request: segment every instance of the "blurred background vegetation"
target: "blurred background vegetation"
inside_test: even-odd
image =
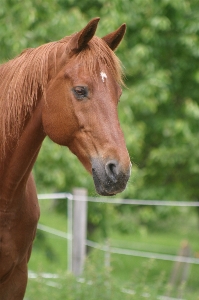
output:
[[[144,199],[198,200],[199,192],[199,124],[199,99],[198,95],[199,75],[198,65],[199,53],[199,7],[198,0],[107,0],[86,0],[82,1],[70,0],[25,0],[1,0],[0,11],[0,61],[4,62],[12,58],[28,47],[36,47],[44,43],[56,40],[80,30],[90,19],[97,16],[101,17],[97,32],[97,36],[103,36],[119,27],[123,23],[127,23],[127,30],[125,38],[116,52],[122,62],[126,76],[125,82],[127,86],[124,90],[119,106],[119,114],[127,145],[133,165],[131,179],[126,190],[120,197]],[[87,187],[90,196],[96,195],[92,179],[73,155],[66,149],[54,144],[47,138],[44,143],[35,166],[34,171],[38,192],[58,192],[65,191],[70,192],[74,186]],[[103,220],[104,212],[100,207],[94,209],[90,204],[89,213],[89,219],[91,223],[98,224]],[[154,214],[154,208],[145,214],[141,212],[141,218],[157,221],[158,211]]]

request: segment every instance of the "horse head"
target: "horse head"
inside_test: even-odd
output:
[[[118,104],[122,91],[121,87],[122,83],[122,79],[120,64],[114,52],[124,35],[126,26],[124,24],[115,31],[102,38],[95,37],[95,33],[99,18],[95,18],[88,23],[86,27],[79,32],[73,35],[67,40],[65,52],[65,63],[47,86],[45,98],[43,100],[42,117],[43,127],[46,134],[55,142],[61,145],[67,146],[78,158],[88,171],[92,174],[97,192],[102,195],[113,195],[121,191],[125,188],[130,175],[131,164],[128,152],[126,148],[124,137],[119,123],[117,109]]]

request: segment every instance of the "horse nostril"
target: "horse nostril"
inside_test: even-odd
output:
[[[115,183],[116,181],[117,183],[118,169],[118,165],[117,161],[111,160],[112,161],[108,161],[105,166],[105,170],[107,175],[109,179]]]

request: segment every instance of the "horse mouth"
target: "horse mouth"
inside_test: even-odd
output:
[[[98,177],[98,175],[96,171],[92,169],[93,178],[95,186],[95,188],[98,194],[102,196],[113,196],[117,194],[117,192],[110,191],[109,188],[107,188],[108,183],[106,181],[106,185],[105,187],[103,183]]]
[[[123,191],[126,187],[128,180],[130,176],[130,167],[125,171],[123,171],[120,165],[117,160],[109,160],[105,163],[100,159],[96,158],[92,160],[92,173],[95,186],[96,190],[99,195],[106,196],[112,196]]]

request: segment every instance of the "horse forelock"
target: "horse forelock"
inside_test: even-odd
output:
[[[40,91],[44,97],[46,88],[49,78],[50,69],[55,75],[61,59],[65,55],[65,62],[66,64],[71,49],[66,48],[69,45],[70,37],[66,37],[58,41],[45,44],[37,48],[31,48],[23,51],[19,56],[0,66],[0,141],[0,156],[4,155],[5,145],[8,144],[10,139],[15,139],[17,140],[23,127],[27,116],[31,114],[37,104],[38,96],[38,91]],[[123,84],[123,75],[120,61],[114,53],[103,40],[95,36],[94,36],[89,43],[87,47],[78,53],[73,54],[87,70],[91,74],[97,77],[96,70],[96,64],[105,66],[110,70],[114,78],[119,84]]]
[[[79,63],[84,67],[85,71],[92,75],[92,77],[96,80],[98,80],[99,76],[100,75],[96,73],[97,71],[97,64],[101,70],[99,71],[103,71],[104,66],[105,67],[112,73],[113,77],[119,85],[124,85],[123,78],[123,72],[120,60],[118,58],[115,54],[109,47],[106,43],[106,42],[96,36],[94,36],[90,41],[87,47],[76,54],[76,57]]]

